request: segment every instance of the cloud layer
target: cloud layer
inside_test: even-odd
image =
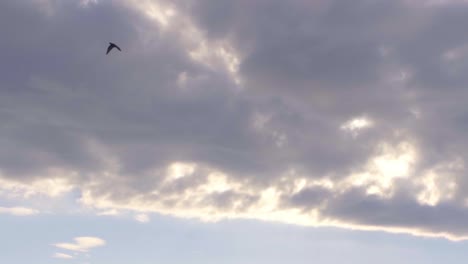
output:
[[[324,225],[367,230],[381,230],[455,239],[466,239],[468,231],[464,223],[468,220],[466,166],[468,143],[465,133],[468,114],[466,100],[468,37],[463,26],[468,23],[468,5],[462,1],[378,1],[358,0],[353,2],[328,0],[312,1],[243,1],[211,0],[191,1],[135,0],[70,2],[66,1],[6,0],[0,3],[0,88],[0,195],[9,199],[27,199],[40,195],[54,199],[72,191],[80,193],[78,203],[103,215],[128,209],[141,216],[153,212],[212,221],[227,218],[250,218],[314,226]],[[124,52],[105,56],[108,41],[117,42]],[[63,244],[81,249],[78,239],[76,244]]]

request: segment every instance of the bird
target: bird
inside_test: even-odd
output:
[[[109,44],[106,55],[109,54],[110,51],[114,48],[119,49],[117,50],[121,51],[120,47],[119,47],[115,44],[111,42],[109,42]]]

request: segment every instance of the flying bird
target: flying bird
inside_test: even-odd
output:
[[[121,51],[120,47],[119,47],[115,44],[111,42],[109,43],[109,47],[108,47],[106,55],[109,54],[110,51],[114,48],[119,49],[117,50]]]

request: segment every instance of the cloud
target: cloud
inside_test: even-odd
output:
[[[118,210],[112,209],[111,210],[107,210],[97,213],[97,215],[102,216],[116,216],[121,214]]]
[[[73,259],[73,256],[67,254],[61,253],[56,253],[51,257],[61,259]]]
[[[62,170],[49,170],[42,175],[42,176],[27,182],[10,178],[2,177],[0,172],[0,195],[12,198],[18,197],[23,198],[27,198],[35,196],[44,196],[54,198],[59,197],[71,191],[75,187],[69,178],[73,178],[75,173]],[[66,175],[69,177],[64,177]]]
[[[459,1],[444,1],[434,5],[431,1],[298,1],[243,1],[211,0],[191,1],[135,0],[66,2],[26,0],[0,2],[0,33],[9,37],[0,43],[4,56],[0,61],[0,145],[0,196],[21,200],[44,196],[57,199],[72,191],[78,193],[78,203],[104,216],[129,211],[142,221],[151,212],[213,221],[229,218],[257,219],[311,226],[335,226],[352,229],[385,231],[460,240],[468,237],[466,204],[468,200],[466,170],[467,152],[466,128],[467,37],[463,26],[468,22],[468,5]],[[117,42],[125,51],[106,57],[105,50],[109,41]],[[77,252],[85,249],[78,242],[59,244]]]
[[[95,237],[77,237],[75,238],[74,239],[75,243],[60,243],[54,244],[55,247],[72,251],[81,252],[87,252],[91,249],[97,247],[101,247],[105,245],[107,245],[106,244],[105,240]]]
[[[135,220],[141,223],[148,223],[150,220],[149,216],[145,214],[139,214],[135,216]]]
[[[0,207],[0,214],[8,214],[16,216],[29,216],[39,214],[39,211],[34,209],[21,207],[14,207],[8,208],[4,207]]]

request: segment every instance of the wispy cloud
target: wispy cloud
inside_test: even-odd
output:
[[[70,255],[62,253],[56,253],[51,257],[61,259],[73,259],[74,257]]]
[[[116,216],[121,214],[121,212],[115,209],[110,209],[112,210],[108,210],[102,211],[97,213],[97,215],[102,216]]]
[[[55,247],[72,251],[79,252],[88,252],[90,249],[103,246],[106,245],[106,241],[100,238],[94,237],[77,237],[75,238],[74,239],[75,243],[60,243],[54,244]]]
[[[146,214],[139,214],[135,216],[135,220],[141,223],[148,223],[150,220],[149,216]]]
[[[34,209],[21,207],[14,207],[8,208],[4,207],[0,207],[0,214],[8,214],[18,216],[28,216],[35,215],[40,213],[39,211]]]

